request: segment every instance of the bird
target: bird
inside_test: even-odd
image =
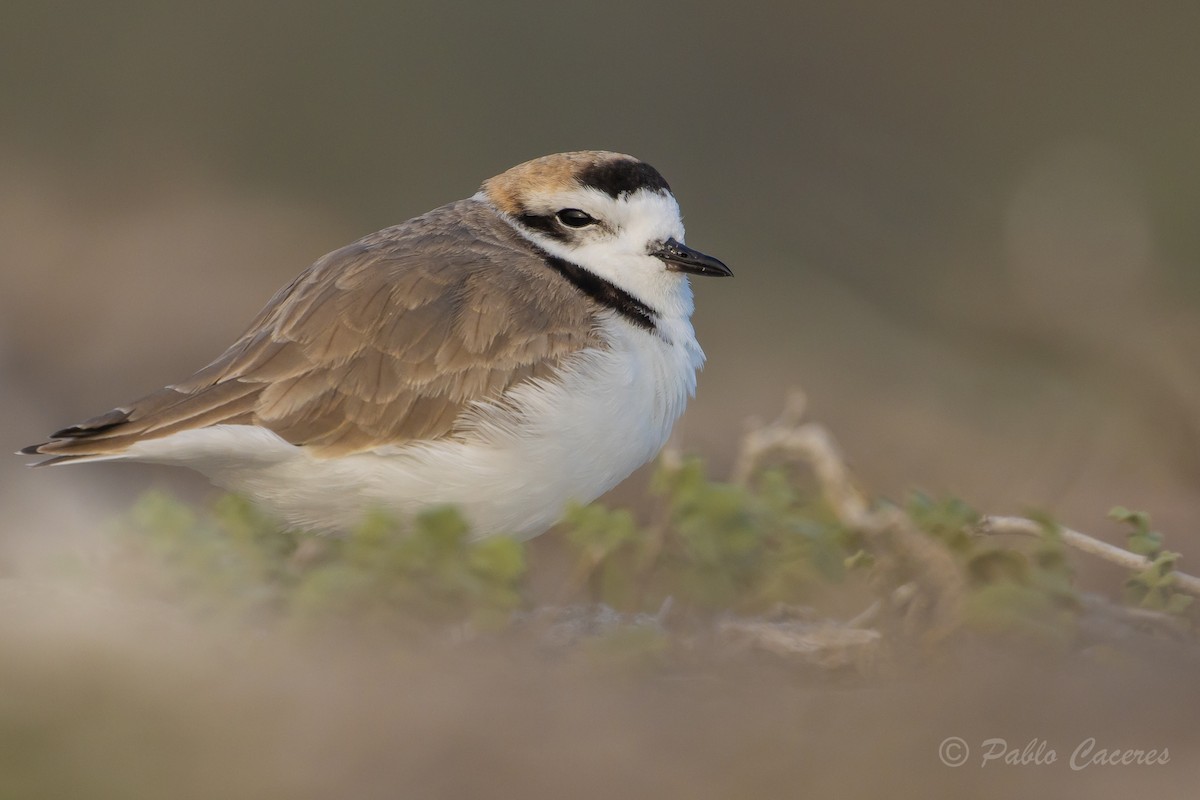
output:
[[[657,456],[694,391],[705,358],[690,320],[695,306],[688,276],[732,276],[724,262],[685,245],[680,205],[659,170],[632,156],[605,151],[576,151],[535,158],[486,180],[475,194],[359,239],[320,258],[271,298],[238,339],[213,362],[181,381],[50,435],[49,440],[18,452],[49,457],[30,466],[109,461],[147,462],[193,468],[223,488],[245,495],[291,529],[344,535],[376,509],[403,518],[440,506],[457,506],[477,538],[501,533],[525,540],[552,527],[572,503],[588,504]]]

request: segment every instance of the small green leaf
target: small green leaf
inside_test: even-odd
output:
[[[1164,609],[1167,613],[1174,614],[1182,614],[1190,608],[1195,598],[1190,595],[1178,592],[1175,592],[1168,598]]]
[[[875,557],[870,553],[861,549],[844,559],[844,564],[847,570],[871,568],[875,563]]]

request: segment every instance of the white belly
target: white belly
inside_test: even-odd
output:
[[[296,527],[326,531],[351,529],[370,510],[380,508],[406,517],[424,508],[453,503],[471,520],[476,536],[503,533],[532,537],[555,523],[570,502],[587,503],[607,491],[659,452],[695,387],[695,371],[704,360],[687,321],[663,329],[670,340],[636,329],[618,320],[606,325],[612,341],[609,349],[584,351],[572,357],[556,383],[528,383],[511,392],[509,410],[483,405],[470,415],[468,433],[460,438],[383,448],[340,458],[319,459],[264,429],[252,426],[215,426],[139,443],[127,450],[128,458],[189,466],[207,475],[219,485],[250,496]]]

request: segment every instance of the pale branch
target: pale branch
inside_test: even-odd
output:
[[[1150,559],[1075,530],[1060,526],[1058,530],[1064,543],[1078,550],[1088,553],[1132,571],[1146,570],[1153,563]],[[972,532],[984,535],[1003,535],[1008,534],[1039,537],[1043,534],[1043,525],[1027,518],[1002,516],[985,516],[973,527]],[[1174,586],[1191,594],[1200,596],[1200,578],[1176,570],[1172,573],[1174,577]]]
[[[802,391],[794,390],[789,394],[779,418],[768,425],[754,424],[745,435],[731,475],[732,483],[745,487],[768,456],[779,454],[805,462],[812,468],[823,496],[841,522],[851,528],[872,534],[890,531],[912,555],[919,554],[939,565],[943,559],[929,547],[920,547],[917,537],[909,536],[914,526],[898,508],[887,506],[873,510],[865,493],[859,490],[832,436],[820,424],[803,422],[807,399]],[[1141,571],[1152,565],[1150,559],[1077,531],[1059,526],[1064,544],[1134,571]],[[1008,534],[1039,536],[1043,533],[1042,525],[1032,520],[1019,517],[985,516],[971,529],[974,533],[992,535]],[[1193,595],[1200,596],[1200,578],[1173,570],[1174,586]],[[960,588],[952,580],[947,595],[957,595]],[[930,569],[936,573],[944,573],[943,569]]]
[[[965,580],[950,554],[920,533],[910,518],[895,506],[872,507],[866,494],[858,488],[832,435],[821,424],[802,422],[806,401],[802,392],[792,391],[781,415],[772,424],[752,426],[746,433],[731,476],[735,485],[746,486],[768,456],[780,454],[808,464],[815,476],[823,497],[839,521],[848,528],[862,532],[878,545],[882,545],[919,570],[917,581],[927,592],[928,603],[919,604],[930,614],[928,636],[935,639],[958,627],[966,591]]]
[[[870,514],[867,498],[857,487],[834,440],[825,428],[814,423],[801,424],[806,402],[804,394],[797,389],[789,394],[783,411],[778,419],[769,425],[752,427],[745,435],[731,477],[733,484],[746,487],[761,464],[768,456],[779,453],[802,460],[811,466],[824,495],[841,521],[853,528],[867,528]]]

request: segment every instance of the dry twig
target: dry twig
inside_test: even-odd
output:
[[[965,578],[950,554],[922,533],[902,510],[891,505],[872,508],[865,494],[857,486],[832,436],[819,424],[802,422],[807,400],[801,391],[790,393],[780,417],[769,425],[755,427],[746,434],[732,474],[732,482],[745,486],[763,461],[777,453],[802,461],[812,468],[824,498],[842,524],[865,535],[878,546],[884,546],[917,572],[916,582],[925,590],[923,601],[910,606],[908,617],[913,618],[929,613],[928,637],[936,639],[953,631],[960,624],[966,591]]]
[[[826,502],[843,525],[864,534],[877,546],[883,546],[914,568],[918,577],[909,587],[910,602],[905,616],[911,618],[929,614],[930,626],[926,635],[937,638],[955,629],[961,618],[966,589],[965,577],[950,553],[922,533],[902,509],[889,505],[873,508],[866,495],[857,486],[832,436],[820,424],[803,422],[807,398],[798,390],[790,392],[780,417],[770,424],[753,426],[745,436],[730,479],[736,484],[744,487],[767,459],[781,455],[810,465]],[[1153,563],[1150,559],[1074,530],[1060,526],[1062,541],[1071,547],[1109,561],[1131,571],[1145,570]],[[971,532],[983,535],[1015,534],[1029,536],[1042,536],[1042,526],[1034,520],[1019,517],[984,516]],[[1193,595],[1200,596],[1200,577],[1174,571],[1174,586]],[[854,621],[857,626],[874,621],[880,609],[874,605]],[[887,600],[895,610],[903,604],[891,597]]]
[[[1076,549],[1090,554],[1132,571],[1141,571],[1151,566],[1152,561],[1145,557],[1108,543],[1089,535],[1061,526],[1059,530],[1063,543]],[[1011,534],[1029,536],[1042,536],[1042,525],[1032,520],[1020,517],[998,516],[985,516],[971,531],[981,535],[1000,535]],[[1190,594],[1200,596],[1200,578],[1174,570],[1174,586]]]

